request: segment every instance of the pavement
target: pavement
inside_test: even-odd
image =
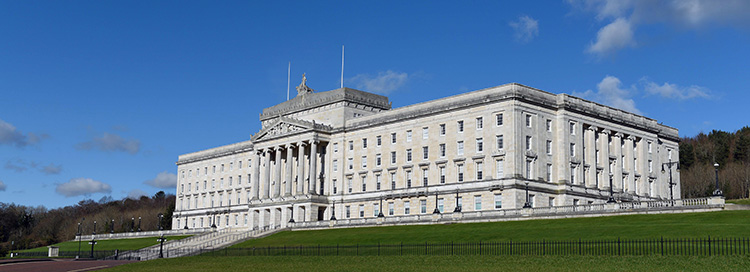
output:
[[[81,259],[77,260],[73,259],[4,259],[0,261],[0,271],[5,272],[74,272],[93,271],[129,263],[135,262],[137,261],[119,260],[85,260]]]

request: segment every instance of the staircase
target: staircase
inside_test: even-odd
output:
[[[250,239],[260,238],[282,231],[287,230],[287,228],[274,228],[276,229],[246,230],[240,231],[229,229],[209,232],[202,234],[189,237],[184,239],[164,242],[163,247],[161,251],[164,258],[171,258],[197,255],[206,252],[224,248]],[[160,245],[158,244],[153,246],[137,250],[124,252],[107,259],[113,259],[148,260],[160,258]]]

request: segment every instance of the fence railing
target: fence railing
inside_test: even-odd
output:
[[[714,238],[708,237],[691,239],[642,239],[628,240],[624,239],[604,240],[583,240],[561,241],[549,240],[457,243],[453,242],[446,243],[394,244],[323,245],[311,246],[275,246],[240,248],[226,248],[218,250],[199,252],[205,256],[382,256],[417,255],[601,255],[611,256],[624,255],[676,255],[699,256],[726,255],[750,255],[750,238]]]

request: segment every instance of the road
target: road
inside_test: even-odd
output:
[[[0,260],[0,271],[5,272],[75,272],[92,271],[116,266],[128,263],[136,262],[137,261],[117,260],[108,260],[104,261],[90,260],[58,259],[48,260],[50,259],[41,259],[39,260],[27,260],[23,262],[13,262],[13,260]]]

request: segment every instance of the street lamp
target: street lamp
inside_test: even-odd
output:
[[[85,222],[85,217],[83,217],[81,222],[78,223],[78,230],[77,234],[79,239],[78,252],[76,256],[76,259],[78,259],[80,255],[81,242],[82,230],[82,224],[84,220]]]
[[[159,213],[158,216],[159,221],[158,226],[158,230],[163,230],[162,222],[164,215],[161,213]]]
[[[333,200],[332,207],[332,214],[330,220],[337,220],[335,216],[335,200]]]
[[[458,201],[459,196],[459,192],[457,188],[456,192],[455,203],[455,207],[453,212],[455,213],[456,212],[461,212],[461,208]]]
[[[187,230],[188,228],[188,217],[190,216],[186,215],[185,218],[185,224],[184,229]]]
[[[441,213],[439,209],[438,208],[438,194],[439,194],[436,190],[435,199],[435,208],[433,212],[433,214],[439,214]]]
[[[215,229],[217,228],[216,223],[216,212],[212,213],[212,225],[211,227]]]
[[[159,258],[163,258],[163,243],[168,240],[165,238],[164,237],[163,233],[159,239],[158,237],[157,241],[161,243],[160,244]]]
[[[379,212],[377,216],[377,217],[381,218],[385,216],[384,215],[382,212],[383,208],[382,201],[382,196],[380,199],[379,210]]]
[[[111,220],[110,229],[110,233],[113,234],[114,232],[114,228],[115,220],[113,219]]]
[[[610,172],[609,177],[609,193],[610,193],[608,201],[605,203],[616,203],[613,192],[613,173]]]
[[[674,162],[670,159],[669,158],[669,162],[663,163],[662,166],[661,172],[665,174],[665,170],[664,167],[666,166],[669,170],[669,179],[670,197],[670,201],[672,206],[674,206],[673,190],[673,186],[677,184],[673,182],[672,177],[672,171],[671,169],[673,165],[677,165],[676,170],[678,171],[680,170],[679,165],[679,161],[674,161]]]
[[[294,217],[294,206],[293,204],[291,205],[290,220],[287,222],[291,223],[294,223],[295,222]]]
[[[133,232],[134,230],[135,223],[134,221],[134,217],[131,217],[131,227],[130,232]]]
[[[532,208],[529,197],[529,193],[528,188],[529,181],[525,181],[525,195],[526,197],[525,202],[523,206],[523,208]]]
[[[138,226],[137,231],[140,232],[141,230],[141,217],[139,216]]]
[[[94,227],[92,233],[92,235],[96,235],[96,221],[95,219],[93,225]]]
[[[719,189],[719,184],[718,169],[719,165],[718,163],[714,163],[715,171],[716,182],[715,185],[715,189],[713,193],[713,196],[723,196],[723,192]]]

